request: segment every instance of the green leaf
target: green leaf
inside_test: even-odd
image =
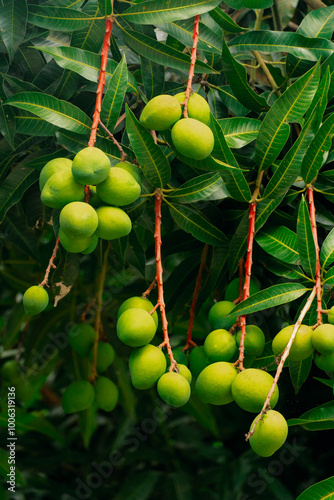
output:
[[[16,126],[16,132],[20,134],[35,136],[46,137],[54,136],[57,130],[57,127],[48,122],[43,119],[32,114],[26,111],[16,108],[14,116],[15,116]]]
[[[141,74],[145,91],[145,94],[148,100],[152,99],[154,97],[163,93],[165,82],[165,68],[162,66],[152,62],[144,57],[141,57]]]
[[[288,283],[286,284],[280,284],[272,286],[264,290],[262,290],[254,294],[243,302],[239,303],[229,316],[234,317],[241,315],[249,314],[280,305],[288,303],[295,300],[305,294],[309,290],[298,283]]]
[[[259,166],[259,171],[272,164],[284,146],[289,134],[289,127],[287,122],[294,122],[299,120],[307,110],[312,101],[318,85],[320,73],[320,66],[318,64],[288,88],[275,102],[265,117],[260,128],[255,147],[255,158]]]
[[[158,24],[158,28],[172,36],[188,47],[192,47],[192,40],[194,28],[194,19],[185,19],[187,20],[171,22],[163,24]],[[222,40],[208,27],[204,24],[200,22],[199,27],[198,50],[207,51],[221,55],[222,47]]]
[[[312,365],[313,356],[311,356],[305,360],[293,362],[289,361],[289,370],[290,378],[294,388],[296,394],[298,394],[299,390],[303,384],[307,379],[309,375]]]
[[[270,255],[288,264],[299,264],[299,258],[297,240],[297,234],[286,227],[282,226],[276,227],[269,226],[266,230],[260,232],[255,238],[257,243]]]
[[[310,214],[304,197],[303,195],[299,206],[297,222],[297,233],[298,247],[301,264],[305,272],[313,278],[315,277],[316,265],[316,251],[312,232],[312,228],[310,218]]]
[[[253,31],[240,35],[229,42],[229,46],[233,54],[247,52],[255,50],[266,53],[279,52],[287,52],[306,60],[317,61],[330,55],[334,49],[334,45],[331,41],[321,38],[308,38],[298,33],[286,32],[264,31]]]
[[[4,104],[17,107],[31,112],[58,127],[66,129],[79,134],[84,134],[90,131],[91,125],[91,121],[85,113],[80,109],[72,104],[49,95],[39,92],[23,92],[10,97]]]
[[[125,42],[129,47],[140,55],[156,63],[170,68],[177,69],[188,74],[190,67],[190,57],[182,52],[157,41],[150,37],[141,33],[135,31],[124,23],[120,23],[116,21],[119,27],[122,29]],[[209,74],[218,73],[218,71],[197,59],[195,66],[195,73],[204,73]]]
[[[128,79],[126,59],[124,53],[122,59],[118,65],[111,79],[110,79],[108,87],[102,102],[101,115],[101,120],[111,133],[113,131],[121,110],[126,92]]]
[[[296,500],[334,500],[334,476],[316,483],[311,486],[298,496]]]
[[[228,0],[226,1],[227,5],[228,5],[234,9],[248,8],[251,9],[262,9],[270,7],[273,5],[273,0]]]
[[[255,93],[253,89],[249,85],[247,81],[247,73],[245,67],[234,59],[230,52],[224,38],[223,42],[222,61],[223,69],[227,80],[235,96],[239,102],[249,109],[258,112],[267,110],[269,107],[265,99],[259,95]]]
[[[306,184],[309,184],[315,181],[319,171],[323,164],[326,160],[332,143],[332,138],[334,134],[334,114],[331,114],[322,125],[309,146],[302,163],[301,170],[301,174]]]
[[[61,259],[55,271],[52,275],[51,281],[54,294],[54,307],[56,307],[59,301],[65,297],[70,291],[75,282],[79,272],[79,265],[80,259],[79,255],[63,251]]]
[[[324,269],[334,262],[334,229],[332,229],[325,239],[322,245],[320,253],[320,259],[322,266],[323,270]]]
[[[216,7],[216,8],[210,11],[210,15],[221,28],[227,33],[238,33],[238,34],[242,31],[246,31],[249,29],[240,26],[234,22],[232,18],[227,14],[219,7]]]
[[[71,33],[76,30],[79,30],[90,25],[94,20],[94,18],[79,10],[61,7],[48,6],[46,7],[29,4],[28,22],[36,26],[52,30]]]
[[[173,218],[180,228],[189,233],[195,238],[204,243],[207,243],[214,246],[222,245],[227,246],[227,239],[223,232],[222,232],[208,221],[204,217],[194,210],[188,207],[182,205],[169,203],[165,198],[165,201],[168,205]]]
[[[0,187],[0,223],[2,222],[8,210],[16,203],[20,200],[27,189],[38,180],[39,175],[39,171],[23,166],[16,166],[10,173]]]
[[[333,389],[334,387],[334,380],[332,379],[327,379],[316,377],[312,377],[316,380],[320,382],[324,385],[329,387]]]
[[[182,203],[194,203],[203,200],[208,200],[213,193],[222,188],[224,189],[224,184],[219,173],[214,174],[210,173],[193,178],[170,193],[163,194],[173,202]],[[230,195],[225,191],[227,197]]]
[[[224,85],[217,88],[218,93],[221,100],[226,107],[233,115],[237,116],[243,116],[249,113],[249,109],[242,105],[235,96],[232,91],[231,87],[228,85]]]
[[[92,404],[90,407],[83,411],[78,412],[78,421],[80,432],[85,448],[88,449],[92,437],[94,433],[97,428],[97,409],[96,404]]]
[[[5,45],[9,55],[9,61],[12,63],[13,58],[18,47],[25,37],[27,17],[28,13],[26,0],[2,0],[1,4],[0,27],[1,39]]]
[[[106,16],[110,16],[112,13],[112,9],[113,3],[109,0],[98,0],[99,10]]]
[[[207,12],[214,8],[221,3],[220,0],[173,0],[172,5],[170,0],[148,0],[148,1],[134,5],[118,16],[125,18],[125,19],[130,22],[142,24],[153,24],[166,23],[172,21],[184,19]]]
[[[331,267],[326,273],[325,275],[324,284],[328,285],[332,287],[334,284],[334,267]]]
[[[268,258],[265,262],[265,267],[278,276],[282,276],[291,280],[300,279],[305,279],[307,278],[300,268],[292,265],[287,264],[273,258]]]
[[[306,430],[313,431],[334,429],[334,401],[330,401],[330,402],[323,405],[317,407],[306,412],[298,418],[288,420],[288,426],[300,425]]]
[[[298,32],[305,36],[312,38],[318,37],[321,38],[331,39],[334,28],[334,7],[333,5],[311,11],[306,15],[300,24]]]
[[[13,150],[14,148],[14,136],[16,131],[16,127],[14,114],[12,108],[5,108],[2,104],[0,107],[0,132],[6,139],[10,145]]]
[[[155,142],[150,132],[143,127],[132,112],[127,105],[126,110],[126,128],[132,148],[145,177],[154,188],[162,188],[170,181],[171,171],[169,163],[162,150]]]
[[[225,182],[231,197],[239,201],[243,201],[249,203],[251,198],[251,194],[250,189],[246,180],[240,168],[235,167],[227,164],[215,158],[213,159],[220,167],[221,174]]]
[[[219,119],[218,122],[224,134],[225,139],[229,147],[239,149],[256,139],[262,122],[258,120],[251,118],[238,117],[229,118]]]
[[[213,115],[211,115],[210,121],[209,125],[214,135],[214,148],[212,152],[212,156],[217,159],[221,161],[234,167],[239,168],[238,162],[236,160],[225,139],[221,124],[215,119]]]

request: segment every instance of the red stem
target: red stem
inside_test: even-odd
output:
[[[189,324],[188,328],[186,344],[183,350],[184,351],[188,350],[191,347],[196,347],[196,343],[192,339],[192,334],[193,326],[195,315],[195,310],[199,292],[201,287],[201,282],[204,269],[206,266],[206,262],[209,246],[208,244],[205,244],[201,257],[200,267],[198,272],[196,281],[195,288],[192,300],[189,317]]]
[[[253,245],[255,230],[256,206],[257,205],[255,201],[250,203],[249,212],[249,227],[248,234],[247,253],[247,257],[245,267],[245,278],[243,300],[246,300],[249,296],[250,280],[251,276],[252,260]],[[244,344],[246,333],[246,315],[242,315],[240,318],[241,334],[239,352],[239,358],[237,362],[239,370],[243,370],[244,350]]]
[[[143,291],[142,297],[147,298],[152,290],[153,289],[155,288],[157,284],[156,277],[154,279],[148,288],[144,293]]]
[[[56,257],[59,246],[60,241],[58,236],[55,245],[51,258],[50,258],[48,266],[45,272],[44,278],[42,282],[38,285],[41,286],[45,286],[48,284],[48,280],[51,269],[53,268],[55,269],[56,267],[54,263],[54,261]]]
[[[191,57],[191,63],[188,77],[187,88],[186,88],[184,104],[183,115],[184,118],[188,118],[188,103],[191,91],[192,82],[194,74],[195,68],[196,58],[197,46],[199,34],[199,26],[200,14],[195,17],[193,37],[193,43]]]
[[[104,84],[105,86],[105,75],[107,64],[109,48],[110,44],[110,40],[113,24],[113,19],[108,18],[106,19],[105,34],[101,54],[101,62],[96,99],[95,110],[93,116],[93,120],[90,137],[88,144],[89,147],[94,147],[96,139],[97,128],[100,122],[101,105],[102,103]]]
[[[311,223],[313,236],[316,252],[316,281],[315,288],[316,286],[317,306],[317,326],[322,325],[322,302],[321,271],[320,261],[319,254],[319,248],[317,230],[315,212],[315,206],[313,192],[313,186],[309,186],[307,191],[308,193],[308,197],[310,216]]]
[[[163,279],[163,272],[161,256],[161,247],[162,243],[161,236],[161,205],[162,203],[161,190],[157,189],[155,193],[155,230],[154,234],[155,244],[156,268],[156,280],[158,287],[158,305],[159,305],[162,322],[164,341],[159,347],[162,348],[166,346],[170,362],[170,371],[177,371],[177,364],[174,358],[170,343],[168,332],[168,323],[166,315],[164,298]]]
[[[114,136],[102,122],[100,120],[99,124],[104,130],[112,141],[116,146],[120,152],[121,154],[121,161],[124,162],[127,157],[127,155],[124,151],[122,147],[118,141],[116,140]]]

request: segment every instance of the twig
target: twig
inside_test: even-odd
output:
[[[38,285],[42,287],[47,286],[48,286],[48,281],[50,272],[52,268],[56,269],[56,264],[55,266],[54,261],[57,255],[57,253],[59,246],[60,241],[58,236],[55,244],[51,258],[50,258],[48,266],[45,272],[44,278],[42,282]]]
[[[81,316],[81,320],[82,322],[86,322],[86,317],[91,308],[93,307],[96,301],[96,297],[95,295],[86,306],[84,311]]]
[[[239,285],[238,289],[239,295],[239,302],[242,301],[243,297],[243,272],[244,260],[242,257],[239,262]]]
[[[262,57],[258,51],[254,50],[252,52],[257,60],[267,79],[276,95],[279,97],[281,94],[277,85],[274,79],[267,66],[263,60]]]
[[[319,248],[317,230],[315,214],[315,208],[313,192],[313,186],[309,186],[307,190],[311,223],[313,236],[316,252],[316,285],[315,283],[317,298],[317,326],[322,324],[322,297],[321,274],[321,268],[319,254]]]
[[[187,86],[185,94],[183,114],[183,118],[188,118],[188,103],[191,91],[192,82],[194,74],[196,59],[196,55],[197,47],[199,32],[199,26],[200,14],[195,17],[193,37],[193,43],[191,57],[191,63],[188,78]]]
[[[143,298],[147,298],[150,293],[157,285],[156,276],[148,288],[145,292],[143,292],[142,296]]]
[[[195,315],[195,310],[199,292],[201,287],[201,283],[203,272],[206,266],[207,254],[208,254],[209,246],[210,245],[206,244],[205,245],[202,252],[201,259],[196,281],[195,288],[193,295],[192,302],[190,309],[189,318],[189,324],[188,328],[186,344],[182,351],[187,351],[190,347],[196,347],[196,343],[192,339],[192,334],[193,326]]]
[[[161,315],[164,339],[163,343],[159,346],[161,349],[166,346],[170,362],[170,371],[178,371],[176,362],[174,358],[170,343],[168,332],[168,323],[166,315],[164,298],[163,279],[163,272],[161,256],[161,247],[162,243],[161,236],[161,210],[162,198],[160,189],[156,189],[155,194],[155,230],[154,234],[155,244],[156,270],[156,280],[158,287],[158,300],[157,302],[159,306]]]
[[[124,151],[122,147],[118,141],[116,140],[114,136],[100,120],[99,124],[104,130],[115,145],[121,153],[121,161],[123,162],[127,158],[127,154]]]
[[[288,343],[281,356],[271,388],[264,403],[263,407],[260,413],[256,419],[251,429],[246,436],[246,441],[253,435],[256,427],[259,422],[270,407],[270,399],[273,394],[284,366],[285,361],[289,354],[292,345],[296,336],[298,330],[307,312],[310,308],[313,301],[316,295],[316,287],[314,287],[301,312],[297,321],[294,326],[291,336]]]

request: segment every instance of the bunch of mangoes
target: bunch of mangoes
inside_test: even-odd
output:
[[[181,92],[173,96],[169,95],[159,95],[150,100],[144,108],[140,117],[140,122],[145,128],[157,131],[165,131],[170,128],[172,140],[176,150],[184,156],[196,160],[202,160],[209,156],[213,149],[214,145],[214,137],[212,132],[208,125],[210,120],[211,112],[207,101],[202,97],[195,93],[191,93],[188,103],[188,118],[182,118],[183,104],[185,100],[185,92]]]

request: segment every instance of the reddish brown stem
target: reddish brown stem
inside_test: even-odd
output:
[[[106,126],[100,121],[99,124],[107,134],[112,141],[121,153],[121,161],[123,162],[127,158],[127,154],[124,151],[122,147],[119,142],[115,139],[114,135],[110,132]]]
[[[186,344],[183,350],[184,351],[188,350],[191,347],[196,347],[196,343],[192,339],[192,334],[193,326],[195,315],[195,310],[199,292],[201,287],[201,283],[203,272],[206,266],[207,254],[208,254],[209,246],[210,245],[206,244],[205,245],[202,252],[199,270],[198,271],[196,282],[189,314],[189,324],[188,328]]]
[[[240,303],[243,299],[243,274],[244,260],[242,257],[239,262],[239,289],[238,287],[239,295],[239,301]]]
[[[195,18],[193,36],[193,43],[191,57],[191,63],[188,78],[187,86],[185,94],[184,106],[183,113],[183,117],[186,118],[188,117],[188,103],[191,91],[192,82],[194,75],[196,59],[197,46],[199,34],[199,25],[200,15],[197,15]]]
[[[162,322],[164,340],[160,347],[161,348],[166,346],[170,362],[170,371],[177,371],[177,364],[174,358],[170,343],[168,332],[168,323],[165,308],[163,281],[163,272],[161,256],[161,247],[162,243],[161,236],[161,207],[162,201],[161,190],[157,189],[155,192],[155,230],[154,234],[155,244],[156,268],[156,280],[158,287],[158,301]]]
[[[251,276],[252,260],[253,245],[255,229],[256,205],[257,205],[255,201],[250,203],[249,212],[249,228],[248,232],[247,255],[245,267],[245,278],[244,287],[243,300],[246,300],[249,296],[250,280]],[[244,344],[246,333],[246,315],[242,315],[240,318],[241,334],[239,352],[239,357],[237,363],[239,370],[243,370],[244,350]]]
[[[51,269],[53,268],[55,269],[56,267],[54,263],[55,258],[56,258],[59,246],[60,241],[59,238],[57,238],[53,251],[51,258],[50,258],[48,266],[45,272],[44,278],[42,282],[38,285],[41,286],[48,286],[48,280]]]
[[[322,297],[321,274],[321,268],[319,254],[319,248],[317,230],[315,212],[315,206],[313,192],[313,186],[309,186],[307,191],[308,193],[308,197],[310,216],[311,223],[313,236],[316,252],[316,281],[315,288],[316,286],[317,304],[317,326],[322,325]]]
[[[157,286],[157,285],[156,276],[148,288],[142,295],[143,298],[147,298],[152,290],[153,289]]]
[[[113,19],[107,17],[106,22],[104,39],[101,54],[101,63],[99,77],[98,82],[98,86],[96,94],[96,99],[95,110],[93,116],[93,121],[92,125],[91,132],[88,144],[89,147],[94,147],[96,139],[97,128],[100,122],[100,117],[102,100],[103,96],[103,91],[105,83],[105,75],[107,64],[109,48],[110,44],[110,40],[113,24]]]

